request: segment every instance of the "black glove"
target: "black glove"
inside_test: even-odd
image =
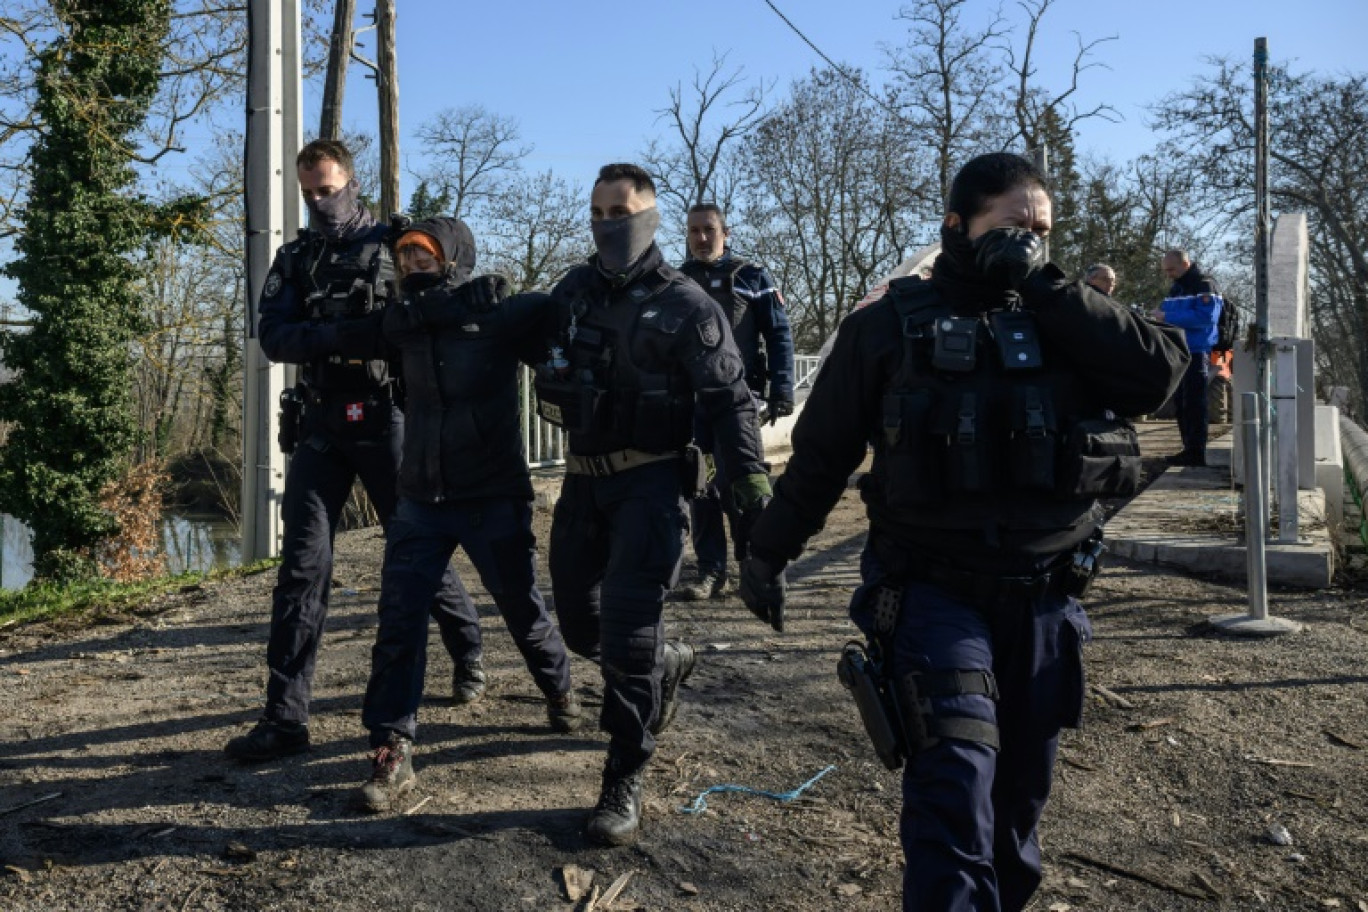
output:
[[[993,286],[1019,291],[1029,277],[1043,268],[1047,261],[1043,239],[1035,233],[1021,228],[1004,227],[991,229],[973,241],[976,270],[983,281]]]
[[[459,287],[456,293],[459,299],[473,312],[485,312],[495,309],[499,303],[509,296],[511,286],[507,279],[500,275],[488,274],[473,278]]]
[[[782,570],[776,570],[763,560],[752,556],[742,562],[740,571],[739,596],[751,612],[778,632],[783,632],[786,595],[786,581]]]
[[[781,418],[792,415],[794,410],[794,402],[790,399],[776,397],[772,396],[768,402],[768,424],[773,425]]]

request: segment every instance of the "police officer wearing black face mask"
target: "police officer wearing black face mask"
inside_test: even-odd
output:
[[[549,556],[555,607],[569,649],[601,664],[605,693],[600,725],[611,737],[599,801],[587,823],[588,838],[611,845],[632,841],[640,825],[643,770],[677,707],[678,687],[694,666],[694,651],[685,644],[664,642],[663,597],[676,584],[688,525],[685,500],[701,490],[704,473],[698,451],[690,446],[696,407],[712,427],[734,498],[742,509],[758,509],[771,493],[761,454],[752,395],[744,382],[742,362],[720,308],[694,283],[665,263],[654,238],[659,218],[651,176],[635,165],[615,164],[602,167],[591,194],[591,223],[597,254],[558,283],[551,294],[558,317],[550,339],[550,360],[537,371],[539,413],[568,430],[567,474],[554,513]]]
[[[734,340],[744,361],[746,382],[755,395],[765,401],[770,424],[794,411],[794,386],[793,343],[783,299],[766,269],[735,254],[730,245],[731,234],[722,211],[714,202],[692,205],[687,216],[687,243],[690,256],[679,268],[719,303],[731,326]],[[704,494],[691,503],[693,544],[697,562],[697,579],[678,590],[677,597],[687,600],[718,598],[724,593],[727,574],[727,541],[723,514],[730,524],[737,559],[746,554],[746,522],[730,502],[728,479],[719,473]],[[715,447],[710,428],[701,421],[695,431],[695,442],[709,456]]]
[[[379,349],[379,321],[393,274],[386,231],[359,202],[352,155],[340,142],[320,140],[307,144],[297,156],[297,174],[312,226],[278,251],[261,293],[258,335],[263,352],[273,360],[302,366],[300,427],[282,427],[282,441],[297,435],[286,477],[282,511],[284,534],[267,651],[268,677],[264,716],[250,732],[229,741],[224,750],[235,759],[260,762],[309,750],[308,723],[312,676],[325,621],[333,567],[333,537],[355,479],[359,476],[382,522],[387,525],[396,505],[396,480],[402,445],[402,416],[394,397],[394,378]],[[456,668],[457,700],[484,689],[478,613],[454,572],[448,566],[432,611]]]
[[[752,558],[742,568],[741,594],[753,611],[774,622],[782,619],[784,591],[775,575],[819,528],[872,444],[873,468],[859,485],[871,526],[850,615],[868,639],[848,645],[838,666],[880,756],[891,769],[904,764],[901,834],[905,855],[904,910],[1021,910],[1042,877],[1037,824],[1049,793],[1059,731],[1079,723],[1084,696],[1081,647],[1090,637],[1090,624],[1077,600],[1096,570],[1103,515],[1095,497],[1135,492],[1139,455],[1133,429],[1116,415],[1141,415],[1163,404],[1188,361],[1181,331],[1147,320],[1044,262],[1042,238],[1052,226],[1045,176],[1020,156],[1001,153],[974,158],[954,178],[932,278],[895,280],[884,298],[846,317],[793,433],[793,455],[751,537]]]

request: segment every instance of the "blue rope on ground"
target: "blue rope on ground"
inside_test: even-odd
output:
[[[713,793],[736,792],[756,795],[782,802],[788,802],[797,798],[826,775],[836,769],[836,765],[829,765],[806,782],[791,791],[780,793],[771,792],[740,785],[718,785],[710,787],[699,794],[691,805],[678,807],[680,813],[693,814],[700,813],[707,809],[706,796]]]

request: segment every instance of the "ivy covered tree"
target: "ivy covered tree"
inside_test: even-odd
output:
[[[0,333],[0,354],[16,378],[0,388],[0,418],[10,429],[0,456],[0,507],[32,528],[35,578],[59,581],[94,575],[97,544],[116,531],[116,520],[99,506],[100,489],[118,476],[134,444],[136,428],[130,403],[131,343],[142,328],[135,259],[152,231],[165,227],[176,213],[150,206],[134,193],[135,136],[157,91],[162,45],[169,28],[170,0],[53,0],[61,32],[37,59],[36,111],[41,127],[28,159],[29,189],[14,260],[4,271],[18,283],[18,300],[33,316],[30,331]]]

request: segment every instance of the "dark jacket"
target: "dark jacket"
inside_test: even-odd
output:
[[[568,435],[570,451],[581,456],[599,455],[630,448],[682,450],[691,440],[694,408],[701,411],[700,419],[712,425],[727,478],[765,472],[753,398],[744,381],[742,361],[733,342],[727,320],[716,303],[681,272],[665,264],[658,248],[653,245],[623,283],[614,285],[593,262],[574,269],[551,291],[558,317],[552,333],[553,344],[564,345],[572,313],[577,327],[574,342],[565,346],[572,377],[591,371],[607,392],[613,419],[591,430]],[[643,447],[630,426],[631,416],[641,410],[643,383],[650,383],[671,400],[674,419],[662,435],[659,427],[634,429],[669,438],[663,447]]]
[[[721,306],[731,325],[734,340],[743,359],[747,384],[762,398],[792,401],[794,396],[794,350],[791,331],[782,296],[765,268],[736,256],[728,247],[715,263],[707,263],[691,258],[681,265],[680,270],[695,281]]]
[[[793,454],[775,488],[775,497],[751,533],[752,552],[771,561],[796,559],[846,488],[847,481],[866,456],[868,443],[883,437],[883,400],[905,356],[903,331],[891,299],[886,297],[846,317],[792,434]],[[1095,501],[1061,502],[1047,494],[1019,492],[957,497],[954,502],[926,511],[889,509],[879,485],[861,483],[872,535],[885,539],[910,554],[971,570],[1006,575],[1032,572],[1086,538],[1100,522],[1103,514]],[[1092,399],[1091,406],[1125,415],[1139,415],[1159,407],[1176,387],[1188,360],[1179,330],[1139,317],[1081,282],[1065,283],[1062,279],[1027,297],[1026,305],[1035,315],[1045,361],[1073,373],[1078,392]],[[991,526],[971,531],[958,521],[969,515],[992,517]],[[955,299],[955,290],[942,287],[936,292],[965,313],[977,305]],[[876,445],[874,477],[881,471],[882,449]]]
[[[1174,280],[1169,291],[1169,297],[1178,297],[1209,294],[1213,295],[1219,293],[1216,283],[1208,276],[1194,263],[1180,276]]]
[[[549,298],[546,294],[524,294],[500,300],[493,277],[468,278],[475,262],[473,238],[463,224],[454,219],[433,219],[414,226],[432,235],[453,254],[445,278],[422,291],[405,291],[401,301],[388,307],[383,320],[383,340],[397,351],[405,383],[405,437],[398,487],[402,496],[428,503],[467,499],[511,497],[530,500],[533,494],[523,448],[517,371],[521,354],[532,360],[527,343],[540,337]]]

